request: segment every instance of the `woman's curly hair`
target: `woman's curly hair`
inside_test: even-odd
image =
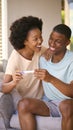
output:
[[[24,42],[26,39],[29,31],[35,28],[38,28],[41,32],[42,30],[42,24],[43,24],[42,20],[37,17],[29,16],[27,17],[23,17],[19,19],[12,23],[11,27],[10,28],[11,33],[9,39],[11,43],[14,48],[14,49],[18,50],[24,48],[25,44],[24,46]]]

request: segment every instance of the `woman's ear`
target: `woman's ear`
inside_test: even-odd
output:
[[[27,45],[28,40],[25,40],[24,43],[24,45]]]

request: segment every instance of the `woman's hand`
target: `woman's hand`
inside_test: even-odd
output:
[[[14,75],[13,73],[12,79],[13,77],[13,81],[16,85],[22,78],[23,80],[23,75],[18,71],[16,71]]]
[[[50,60],[53,54],[52,53],[49,48],[43,53],[43,55],[41,56],[45,57],[46,60]]]

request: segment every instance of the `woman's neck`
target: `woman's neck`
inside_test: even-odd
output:
[[[30,50],[26,50],[25,48],[23,49],[18,50],[18,53],[25,58],[29,60],[32,60],[34,54],[35,53]]]

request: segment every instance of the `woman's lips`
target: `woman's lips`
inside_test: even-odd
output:
[[[43,46],[39,45],[38,44],[37,48],[41,48]]]

